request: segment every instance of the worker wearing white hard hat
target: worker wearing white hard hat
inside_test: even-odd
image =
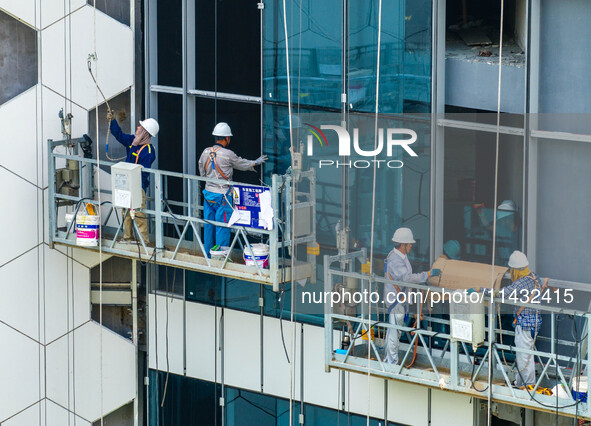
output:
[[[216,140],[214,145],[205,149],[199,160],[199,171],[201,176],[218,180],[218,182],[207,182],[203,192],[205,200],[204,205],[204,220],[228,223],[233,211],[230,185],[223,181],[232,181],[234,169],[245,171],[250,170],[254,171],[254,167],[262,164],[268,159],[265,154],[254,160],[241,158],[228,148],[232,135],[229,124],[221,122],[214,127],[212,134]],[[205,255],[209,258],[211,248],[217,246],[230,246],[230,228],[219,227],[206,223],[204,227],[204,241]]]
[[[159,124],[154,118],[148,118],[140,122],[134,134],[127,134],[123,132],[111,111],[109,111],[107,117],[110,122],[110,130],[113,135],[126,149],[126,162],[134,164],[139,164],[146,168],[150,168],[155,159],[156,155],[155,149],[151,143],[151,137],[157,136],[159,129]],[[142,171],[142,203],[140,211],[135,212],[135,222],[142,236],[144,242],[148,243],[149,239],[148,232],[148,226],[146,216],[141,210],[144,210],[146,206],[146,193],[149,187],[149,174]],[[124,210],[124,234],[122,242],[127,243],[134,243],[133,232],[133,224],[131,215]]]
[[[408,259],[408,253],[412,250],[412,245],[416,243],[412,231],[408,228],[403,227],[396,230],[391,240],[396,244],[386,259],[386,278],[390,280],[417,284],[425,282],[431,276],[439,276],[441,272],[439,269],[433,269],[429,272],[413,273],[412,268]],[[389,320],[389,324],[401,326],[404,325],[404,318],[407,311],[407,306],[405,297],[400,295],[406,292],[406,288],[400,287],[392,282],[385,283],[384,293],[385,301],[388,308]],[[398,363],[398,356],[399,340],[401,332],[393,328],[388,328],[386,339],[385,361],[394,365]]]
[[[538,275],[530,271],[528,258],[523,252],[515,250],[510,256],[508,263],[509,264],[512,284],[501,289],[498,294],[503,296],[505,300],[516,300],[529,303],[539,303],[543,288]],[[529,351],[534,349],[535,338],[542,324],[542,318],[539,310],[526,307],[514,306],[514,316],[513,325],[515,329],[515,344],[516,348]],[[534,358],[532,354],[516,351],[517,371],[514,384],[518,387],[536,384]],[[489,293],[489,289],[470,289],[468,293],[479,290]]]

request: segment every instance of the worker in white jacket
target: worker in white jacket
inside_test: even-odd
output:
[[[255,171],[254,166],[263,164],[267,159],[267,155],[262,155],[256,160],[249,160],[240,157],[228,148],[232,134],[228,123],[220,122],[215,127],[212,133],[216,138],[215,145],[204,150],[199,160],[199,171],[201,176],[226,181],[231,181],[233,177],[233,169],[245,171],[250,170]],[[216,183],[207,181],[203,192],[205,200],[203,205],[204,213],[204,220],[228,223],[233,211],[232,198],[230,192],[230,185],[223,182]],[[204,227],[204,240],[205,256],[210,257],[210,249],[215,245],[224,246],[230,246],[230,228],[219,227],[206,223]]]
[[[438,268],[430,271],[413,274],[411,266],[407,256],[415,242],[412,232],[409,228],[398,228],[394,234],[392,240],[395,244],[394,248],[389,254],[386,261],[386,278],[390,280],[417,284],[424,283],[430,276],[439,276],[441,272]],[[404,318],[407,311],[407,306],[404,298],[398,295],[405,292],[406,288],[400,287],[392,282],[385,283],[384,295],[389,316],[389,323],[393,325],[404,325]],[[385,361],[392,364],[398,364],[398,354],[400,331],[392,328],[388,328],[386,339]]]

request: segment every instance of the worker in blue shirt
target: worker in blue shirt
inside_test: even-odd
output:
[[[540,279],[538,275],[530,271],[528,259],[525,254],[519,251],[514,251],[509,258],[508,264],[510,271],[512,284],[499,290],[497,294],[501,294],[507,299],[516,299],[522,302],[533,303],[539,303],[541,293],[544,288],[540,283]],[[542,317],[539,310],[526,307],[514,306],[515,347],[520,349],[527,350],[533,350],[536,336],[542,326]],[[518,372],[514,383],[516,388],[536,384],[534,358],[531,353],[516,352],[516,361]],[[481,291],[490,294],[490,289],[479,288],[467,290],[469,294],[474,291]]]
[[[146,168],[150,168],[155,159],[155,148],[150,144],[151,138],[156,136],[159,131],[159,124],[155,119],[151,118],[141,121],[134,134],[127,134],[123,132],[113,114],[109,111],[107,118],[111,120],[110,129],[111,132],[118,142],[125,146],[127,154],[126,158],[126,162],[134,164],[139,164]],[[139,211],[135,213],[135,221],[145,243],[149,242],[147,219],[145,213]],[[126,213],[124,208],[123,215],[125,216],[124,227],[124,235],[121,242],[128,243],[134,243],[133,232],[133,225],[131,215]],[[149,185],[149,173],[142,171],[142,199],[141,210],[146,209],[146,195]]]

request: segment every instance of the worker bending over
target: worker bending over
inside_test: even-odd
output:
[[[499,290],[498,295],[502,294],[504,298],[516,298],[522,302],[526,296],[528,303],[539,303],[541,293],[543,289],[539,276],[529,270],[529,263],[525,254],[519,251],[514,251],[509,258],[508,264],[510,271],[512,284]],[[542,324],[542,317],[539,310],[521,306],[514,306],[514,316],[513,325],[515,329],[515,344],[516,348],[527,350],[533,350],[535,337],[539,331]],[[517,373],[514,385],[520,387],[535,384],[535,368],[533,355],[528,353],[516,352]],[[490,289],[472,289],[468,291],[482,291],[490,293]],[[539,291],[534,292],[535,288]]]
[[[386,270],[386,277],[390,280],[417,284],[424,283],[430,276],[439,276],[441,272],[439,269],[433,269],[428,272],[424,272],[413,274],[411,265],[408,259],[408,254],[415,242],[412,231],[408,228],[398,228],[395,232],[392,239],[394,243],[394,247],[387,257]],[[407,305],[405,300],[401,303],[398,299],[397,295],[406,291],[404,287],[401,288],[396,284],[389,282],[385,284],[385,298],[388,309],[389,319],[389,324],[403,326],[404,324],[404,318],[407,311]],[[388,328],[386,339],[385,361],[394,365],[398,363],[398,356],[399,340],[401,332],[398,329]]]
[[[127,153],[126,162],[134,164],[139,164],[146,168],[150,168],[155,159],[155,149],[150,143],[151,137],[155,137],[159,131],[159,124],[155,119],[151,118],[141,121],[133,135],[124,133],[120,127],[112,112],[110,110],[107,115],[107,119],[111,120],[110,129],[111,132],[118,142],[125,146]],[[124,235],[121,242],[126,243],[136,242],[133,236],[133,225],[131,214],[126,214],[128,209],[123,209],[123,216],[125,217],[124,224]],[[149,243],[148,227],[145,213],[138,210],[135,214],[135,221],[145,243]],[[141,210],[146,209],[146,195],[149,185],[149,173],[142,171],[142,199]]]
[[[267,155],[262,155],[256,160],[249,160],[241,158],[228,148],[232,134],[229,125],[224,122],[220,122],[214,128],[212,134],[216,139],[214,146],[206,148],[199,159],[199,171],[201,176],[211,178],[228,181],[232,180],[234,169],[243,171],[250,170],[255,171],[254,166],[263,164],[267,159]],[[231,188],[228,184],[221,182],[217,183],[207,182],[203,192],[205,200],[204,205],[204,220],[228,223],[233,211],[231,192]],[[223,246],[230,246],[230,229],[225,227],[219,227],[206,223],[204,227],[204,240],[205,256],[210,257],[210,249],[216,245]]]

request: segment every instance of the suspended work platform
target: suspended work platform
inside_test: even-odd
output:
[[[572,304],[558,303],[555,295],[552,303],[535,304],[498,298],[492,301],[495,314],[491,320],[487,315],[490,298],[482,296],[479,303],[484,306],[480,313],[467,318],[471,322],[470,335],[479,323],[487,337],[475,346],[449,327],[454,317],[428,310],[429,303],[411,305],[410,312],[413,321],[398,325],[390,324],[386,309],[382,303],[370,304],[366,302],[325,304],[325,366],[327,370],[334,368],[351,372],[407,382],[468,395],[485,400],[489,398],[496,402],[575,417],[591,419],[591,407],[586,399],[586,385],[584,391],[585,399],[575,398],[573,390],[578,382],[587,382],[591,371],[591,340],[588,336],[590,284],[569,282],[551,279],[548,283],[554,294],[573,294]],[[325,292],[375,292],[383,295],[384,284],[391,281],[379,276],[356,272],[359,265],[365,263],[366,251],[361,251],[344,255],[324,256]],[[525,306],[539,310],[544,325],[534,341],[534,347],[529,350],[515,348],[513,341],[515,334],[511,324],[513,317],[511,313],[514,307]],[[513,382],[519,372],[514,358],[517,352],[530,354],[535,359],[536,383],[531,389],[514,387]],[[398,353],[399,364],[389,364],[384,358],[388,330],[399,332],[401,337]],[[399,287],[424,294],[443,293],[444,289],[433,286],[393,281]],[[490,323],[494,331],[493,344],[489,344]],[[549,395],[549,390],[562,387],[564,391]],[[563,324],[559,333],[558,324],[560,320]],[[489,378],[489,359],[492,373]],[[450,313],[448,300],[446,310]]]
[[[277,292],[282,282],[308,280],[314,283],[316,274],[316,262],[311,259],[290,258],[293,245],[304,245],[312,248],[316,247],[315,226],[315,170],[297,171],[289,175],[273,175],[271,186],[260,186],[150,169],[141,170],[149,173],[154,195],[147,194],[147,208],[141,210],[146,216],[150,229],[150,241],[144,241],[134,221],[134,227],[137,237],[135,243],[122,242],[124,219],[129,212],[113,206],[109,172],[113,163],[83,157],[79,152],[85,150],[86,157],[91,157],[87,141],[80,139],[48,141],[49,165],[49,245],[60,244],[153,263],[269,285]],[[246,225],[230,225],[222,222],[208,221],[203,218],[201,184],[207,182],[220,183],[249,188],[256,192],[269,191],[274,219],[267,229]],[[231,229],[232,234],[230,249],[227,255],[219,260],[205,257],[201,230],[206,223]],[[96,246],[78,246],[75,228],[75,219],[78,214],[87,214],[88,208],[100,212],[101,236]],[[244,252],[254,257],[253,243],[267,244],[269,248],[268,268],[258,264],[246,265],[243,256]],[[296,217],[293,242],[289,239],[292,232],[289,217]],[[296,193],[292,194],[293,182],[297,183]],[[293,194],[297,202],[294,206],[291,202]],[[173,199],[169,194],[183,194]],[[66,220],[66,214],[73,218],[71,222]]]

